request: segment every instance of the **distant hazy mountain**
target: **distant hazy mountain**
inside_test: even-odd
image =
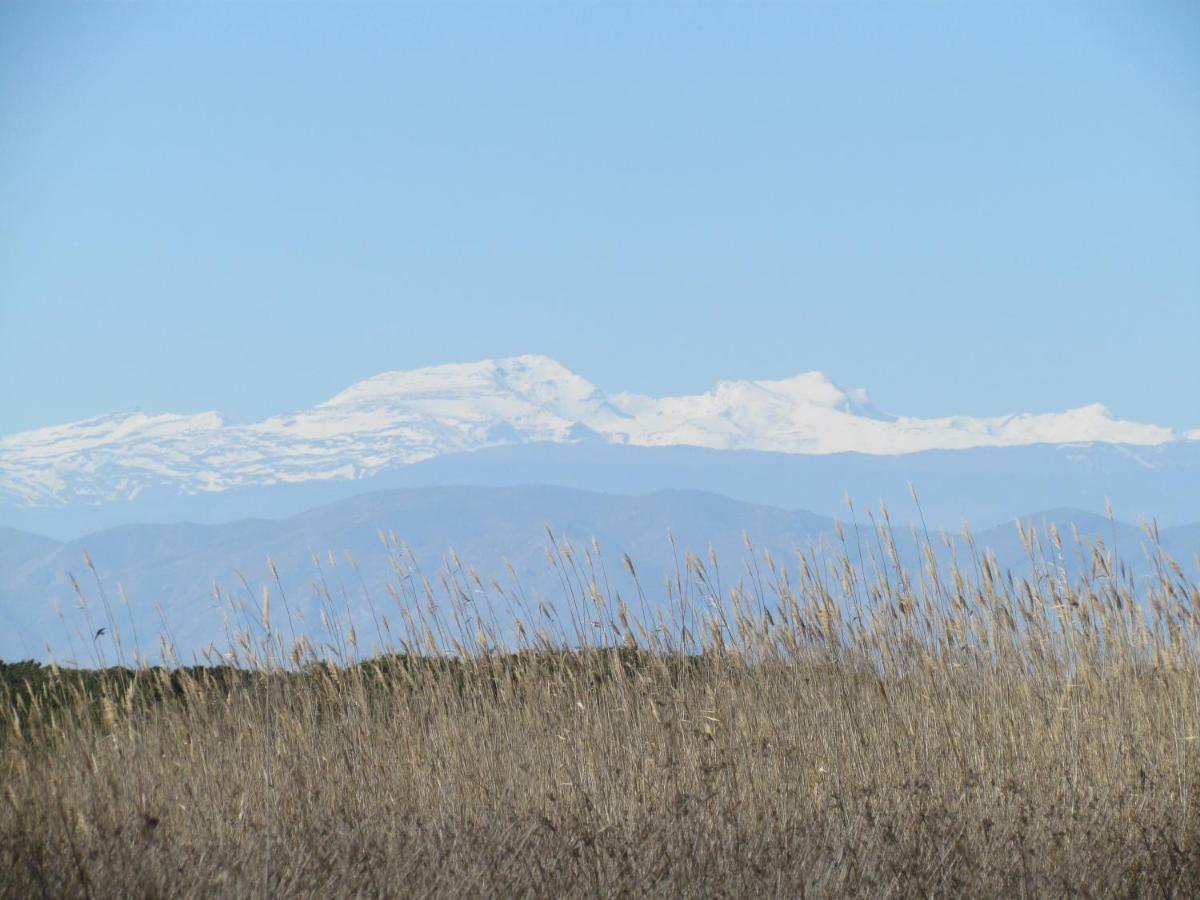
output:
[[[271,586],[278,623],[284,611],[267,567],[268,556],[275,562],[298,629],[321,636],[321,599],[314,586],[324,579],[341,614],[354,622],[366,652],[377,642],[371,609],[397,623],[400,612],[385,587],[402,578],[429,578],[435,584],[452,547],[458,553],[464,585],[476,591],[465,572],[477,570],[489,596],[491,578],[513,587],[505,562],[512,564],[527,598],[539,597],[566,616],[570,592],[585,593],[582,585],[567,586],[547,559],[547,529],[572,541],[580,552],[598,540],[606,566],[596,575],[632,603],[638,590],[620,562],[626,552],[634,560],[649,606],[664,602],[663,579],[673,574],[687,549],[707,559],[710,546],[719,559],[725,588],[744,576],[747,557],[744,536],[785,564],[793,563],[797,547],[834,548],[833,520],[823,516],[743,503],[701,492],[669,491],[634,497],[547,487],[492,488],[450,487],[370,493],[276,521],[248,519],[221,525],[126,525],[65,543],[0,529],[0,658],[45,657],[48,643],[59,658],[91,662],[93,651],[113,658],[112,636],[90,637],[105,622],[99,587],[83,559],[88,552],[130,647],[135,631],[147,651],[168,622],[177,650],[186,657],[211,642],[224,647],[228,641],[213,594],[214,581],[257,611],[263,585]],[[1074,526],[1087,538],[1101,540],[1134,567],[1145,564],[1145,539],[1139,529],[1075,510],[1060,510],[1027,517],[1036,527],[1055,523],[1068,539]],[[994,547],[1002,565],[1021,569],[1025,553],[1012,522],[977,534],[978,545]],[[1200,544],[1200,525],[1163,530],[1162,545],[1193,573]],[[396,567],[380,537],[389,533],[410,545],[417,565]],[[918,560],[912,533],[902,527],[897,535],[902,559],[911,566]],[[873,532],[849,529],[848,541],[872,554]],[[89,599],[91,620],[76,604],[72,573]],[[1071,546],[1060,564],[1071,572],[1086,562]],[[513,610],[501,602],[493,611],[503,625]],[[118,600],[120,587],[128,598],[128,607]]]
[[[815,455],[849,453],[883,455],[975,448],[1106,443],[1149,449],[1200,443],[1164,427],[1117,420],[1099,404],[1056,414],[1020,414],[995,418],[952,417],[933,419],[887,416],[872,410],[863,392],[842,390],[818,372],[777,381],[730,381],[700,395],[662,398],[606,393],[548,357],[521,357],[382,374],[357,384],[313,408],[246,425],[226,424],[217,413],[182,415],[117,414],[0,438],[0,504],[5,509],[39,509],[90,506],[152,498],[204,495],[264,486],[359,480],[429,459],[497,447],[545,442],[565,444],[590,441],[634,447],[689,447]],[[1158,457],[1145,453],[1138,464],[1156,465]]]
[[[751,503],[806,509],[827,516],[847,518],[846,496],[855,499],[860,518],[884,501],[898,523],[919,520],[907,485],[917,487],[927,524],[956,530],[965,520],[982,529],[1041,508],[1070,507],[1103,514],[1107,497],[1118,517],[1132,523],[1155,518],[1165,527],[1200,519],[1200,442],[1184,441],[1145,447],[1105,444],[982,448],[931,451],[891,456],[852,453],[811,455],[680,447],[639,447],[610,444],[597,439],[570,444],[542,443],[511,445],[440,456],[412,464],[395,466],[358,480],[336,479],[241,487],[186,495],[170,485],[148,487],[129,500],[33,507],[0,502],[0,524],[65,539],[124,524],[190,521],[213,525],[247,517],[280,518],[370,491],[449,485],[504,487],[538,484],[638,495],[664,489],[703,490]]]

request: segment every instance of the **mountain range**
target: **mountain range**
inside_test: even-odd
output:
[[[154,649],[153,636],[165,633],[182,659],[230,642],[227,619],[237,605],[256,607],[263,588],[288,599],[301,631],[334,634],[341,618],[363,632],[383,605],[398,585],[414,603],[426,579],[444,601],[457,590],[486,597],[502,620],[516,613],[517,598],[534,598],[560,617],[587,588],[564,577],[563,560],[547,559],[548,540],[569,539],[583,555],[601,546],[607,563],[597,570],[613,590],[661,609],[685,551],[721,559],[727,584],[739,580],[764,551],[785,562],[804,547],[819,555],[841,552],[838,530],[878,560],[875,525],[890,506],[900,564],[922,571],[921,536],[934,534],[939,566],[971,549],[953,534],[966,519],[1006,569],[1030,565],[1012,520],[1018,517],[1114,547],[1135,576],[1146,575],[1152,550],[1136,522],[1156,520],[1164,550],[1193,567],[1200,542],[1200,449],[1200,434],[1120,420],[1098,405],[1057,414],[921,419],[886,415],[873,408],[864,392],[842,389],[818,372],[777,381],[724,381],[704,395],[661,398],[606,392],[547,357],[522,357],[379,374],[312,408],[248,424],[229,424],[216,413],[177,415],[117,414],[0,438],[0,658],[36,657],[99,663],[116,651],[111,631],[93,640],[105,603]],[[1054,564],[1073,576],[1088,564],[1078,546]],[[638,585],[618,563],[627,554],[637,563]],[[1110,500],[1117,518],[1098,516]]]
[[[817,371],[777,381],[727,381],[700,395],[657,398],[604,391],[555,361],[540,355],[385,373],[353,385],[322,404],[248,424],[229,424],[216,412],[183,415],[127,412],[0,437],[0,521],[14,522],[15,511],[95,507],[152,497],[212,496],[231,491],[286,485],[361,481],[420,462],[496,448],[540,444],[602,444],[641,448],[690,447],[732,452],[752,451],[813,457],[830,455],[905,456],[927,452],[1050,445],[1085,457],[1091,444],[1122,446],[1143,465],[1154,466],[1179,454],[1156,452],[1181,446],[1189,459],[1200,444],[1200,430],[1186,432],[1118,419],[1102,406],[1093,405],[1054,414],[1019,414],[990,418],[959,416],[928,419],[886,415],[872,408],[864,391],[844,390]]]
[[[743,502],[699,491],[660,491],[634,496],[543,486],[507,487],[452,486],[369,492],[280,519],[245,519],[213,525],[189,523],[123,525],[64,542],[0,527],[0,659],[49,658],[88,664],[114,660],[113,630],[93,641],[92,636],[106,622],[105,597],[129,649],[137,634],[147,655],[157,650],[155,636],[168,632],[175,651],[186,661],[210,645],[229,646],[225,617],[236,603],[257,614],[264,588],[270,590],[278,617],[285,597],[296,628],[317,640],[329,633],[321,614],[357,628],[365,652],[388,641],[375,622],[378,615],[392,623],[384,628],[396,639],[402,613],[388,586],[412,600],[424,597],[424,578],[444,605],[455,581],[469,597],[479,597],[507,630],[521,597],[532,607],[542,601],[562,619],[570,615],[571,598],[587,594],[588,586],[563,580],[563,565],[547,558],[550,541],[570,541],[586,570],[585,554],[601,548],[594,576],[612,601],[618,592],[629,602],[642,595],[651,611],[667,603],[666,580],[678,573],[687,550],[706,560],[716,555],[724,588],[753,580],[746,569],[768,552],[784,566],[794,566],[797,549],[824,555],[842,550],[832,517]],[[1022,517],[1043,534],[1056,526],[1067,542],[1052,563],[1072,577],[1088,565],[1087,542],[1100,541],[1137,575],[1149,572],[1149,542],[1141,528],[1074,509],[1058,509]],[[976,533],[976,547],[992,549],[1000,566],[1021,573],[1030,565],[1014,522]],[[1195,578],[1200,541],[1200,523],[1161,529],[1160,545]],[[882,558],[873,525],[862,512],[857,524],[844,520],[847,547],[871,569]],[[895,532],[899,562],[914,573],[921,572],[924,531],[898,527]],[[941,565],[952,548],[968,562],[973,552],[960,538],[931,532]],[[636,563],[637,585],[621,563],[625,553]],[[80,607],[73,577],[88,600],[88,610]],[[401,541],[412,553],[395,552]]]

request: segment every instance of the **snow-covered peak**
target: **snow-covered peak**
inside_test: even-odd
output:
[[[260,484],[363,477],[387,468],[444,454],[524,442],[598,440],[647,446],[680,445],[815,454],[849,451],[876,454],[1042,443],[1064,444],[1089,442],[1156,445],[1180,438],[1169,428],[1120,420],[1099,403],[1054,414],[1020,414],[988,418],[958,416],[930,419],[885,416],[870,407],[865,391],[844,389],[818,371],[781,379],[720,381],[709,392],[679,396],[609,395],[550,357],[528,355],[384,373],[357,383],[317,406],[246,425],[228,425],[215,413],[164,415],[127,412],[0,438],[0,497],[27,504],[48,504],[136,495],[147,486],[164,486],[189,493]],[[1199,430],[1185,436],[1200,440]]]
[[[530,441],[567,441],[575,424],[605,422],[619,415],[593,384],[548,357],[529,355],[470,363],[444,365],[386,373],[356,383],[324,403],[295,414],[274,417],[252,427],[262,433],[299,436],[309,439],[330,439],[341,436],[392,435],[397,457],[387,461],[410,462],[447,452],[467,451],[497,444]]]
[[[543,356],[526,355],[469,363],[440,365],[404,371],[387,372],[356,383],[327,401],[323,406],[341,405],[382,400],[389,401],[430,397],[471,396],[486,393],[506,392],[533,395],[552,401],[566,395],[588,395],[596,392],[595,386],[552,359]]]
[[[847,389],[836,383],[820,371],[813,371],[777,380],[719,381],[713,393],[723,403],[740,405],[744,400],[765,399],[774,404],[798,410],[806,408],[832,410],[873,418],[888,418],[871,407],[867,391],[861,388]]]
[[[795,405],[805,405],[829,408],[842,408],[849,402],[849,396],[822,372],[813,371],[778,380],[743,380],[718,382],[712,394],[722,402],[731,403],[762,397]]]

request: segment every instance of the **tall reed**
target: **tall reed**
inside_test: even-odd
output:
[[[597,545],[578,546],[550,534],[548,559],[562,588],[554,599],[526,595],[512,572],[502,587],[451,555],[442,571],[426,577],[393,535],[394,579],[358,621],[347,616],[343,596],[318,583],[326,626],[319,634],[301,634],[278,580],[251,605],[223,595],[230,644],[198,667],[150,667],[144,658],[98,672],[11,666],[0,704],[0,896],[464,896],[830,896],[1195,895],[1200,889],[1200,588],[1181,566],[1157,553],[1153,578],[1138,581],[1100,546],[1068,548],[1057,533],[1021,532],[1031,559],[1027,576],[1005,573],[967,537],[967,554],[948,567],[929,546],[920,572],[901,567],[885,522],[870,553],[852,536],[834,557],[807,552],[787,564],[749,548],[738,573],[723,572],[715,556],[686,554],[665,585],[643,585],[627,556],[611,571]],[[1067,549],[1087,553],[1088,571],[1074,579],[1056,562]],[[621,568],[632,590],[614,589]],[[105,622],[121,626],[105,598]]]

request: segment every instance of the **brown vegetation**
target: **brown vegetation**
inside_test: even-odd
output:
[[[576,572],[580,589],[570,610],[579,634],[550,630],[544,612],[527,616],[511,639],[449,579],[445,597],[394,592],[414,639],[364,664],[330,664],[306,642],[281,641],[265,603],[257,639],[244,632],[235,651],[240,669],[161,670],[143,666],[92,674],[30,669],[0,697],[0,896],[805,896],[1195,896],[1200,890],[1200,590],[1166,559],[1152,583],[1125,580],[1099,547],[1089,576],[1068,580],[1031,535],[1031,579],[1007,579],[982,555],[958,572],[903,573],[884,560],[875,568],[845,559],[828,567],[803,556],[790,574],[769,561],[753,567],[740,588],[717,594],[712,563],[689,558],[670,595],[671,618],[637,615],[592,576],[592,554],[558,544],[554,563]]]

